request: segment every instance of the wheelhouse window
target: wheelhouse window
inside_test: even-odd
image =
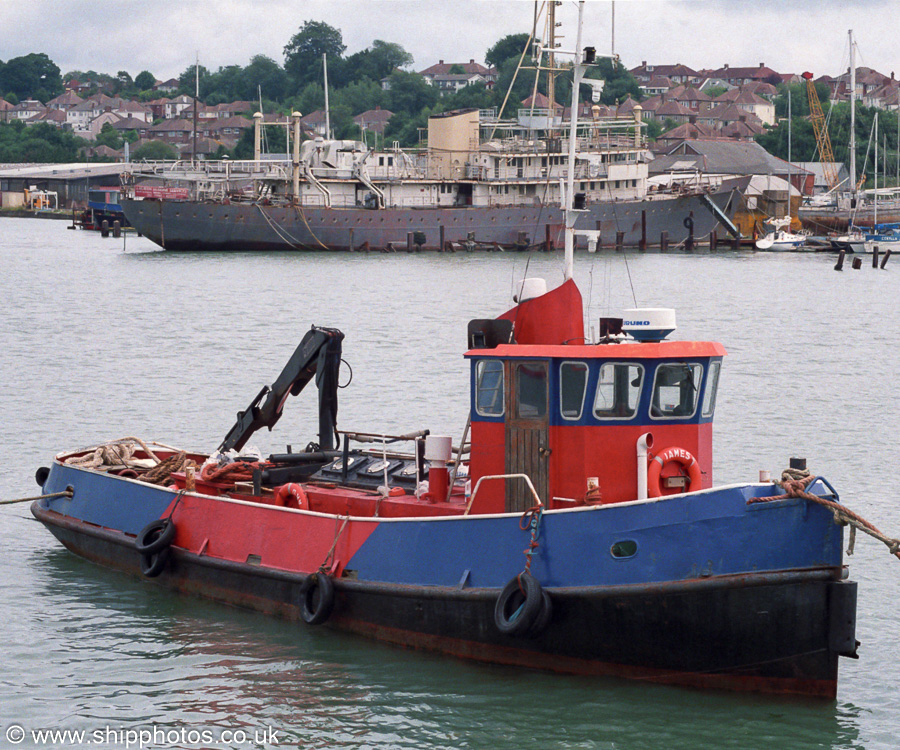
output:
[[[516,416],[520,418],[531,419],[544,417],[547,413],[547,364],[540,362],[516,363]]]
[[[650,417],[655,418],[685,418],[693,416],[696,410],[700,384],[702,380],[702,366],[698,363],[664,363],[657,367],[652,396]]]
[[[601,366],[594,403],[594,416],[603,419],[628,419],[635,416],[639,403],[644,373],[643,366],[635,363],[607,362]]]
[[[709,369],[701,413],[703,417],[712,417],[714,413],[719,376],[722,362],[715,361],[710,364]]]
[[[482,416],[501,416],[504,412],[504,370],[502,360],[487,359],[476,362],[476,395],[475,399],[476,413]]]
[[[588,370],[587,364],[583,362],[563,362],[560,367],[560,407],[562,418],[569,420],[576,420],[581,418],[584,404],[587,384]]]

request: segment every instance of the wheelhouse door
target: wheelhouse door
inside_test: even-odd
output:
[[[506,473],[521,473],[529,476],[543,503],[548,503],[549,407],[549,363],[545,361],[511,361],[506,363],[508,384],[506,411],[507,417],[505,433]],[[506,480],[505,511],[510,512],[523,512],[534,505],[534,500],[525,482],[521,480]]]

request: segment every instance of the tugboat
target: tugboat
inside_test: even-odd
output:
[[[31,511],[69,550],[91,560],[198,596],[399,644],[478,660],[583,675],[609,675],[668,684],[834,698],[840,656],[855,656],[856,583],[847,579],[837,514],[843,509],[836,491],[822,478],[716,486],[713,481],[713,422],[724,349],[720,343],[672,340],[676,325],[674,310],[636,309],[602,322],[599,341],[586,340],[581,296],[571,275],[578,206],[571,170],[566,190],[566,281],[548,292],[541,280],[525,279],[512,310],[467,324],[471,408],[461,443],[423,431],[402,435],[338,430],[337,386],[344,335],[338,329],[312,326],[272,385],[261,389],[212,454],[183,452],[130,439],[60,454],[36,475],[44,494]],[[289,395],[297,395],[314,379],[319,391],[319,436],[303,450],[260,457],[240,454],[256,430],[276,425]],[[576,93],[586,65],[579,31],[574,70]]]

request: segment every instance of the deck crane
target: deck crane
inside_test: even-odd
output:
[[[833,153],[830,140],[825,123],[825,119],[817,92],[813,80],[813,73],[805,72],[801,75],[806,81],[810,112],[810,118],[812,122],[819,154],[823,165],[824,174],[829,191],[836,187],[838,179]]]

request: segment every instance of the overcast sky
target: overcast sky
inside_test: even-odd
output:
[[[283,47],[306,20],[323,21],[341,30],[348,54],[368,47],[375,38],[398,43],[414,56],[413,69],[421,70],[438,61],[463,62],[473,59],[482,63],[487,48],[507,34],[531,30],[533,6],[529,0],[158,0],[0,0],[0,60],[34,52],[45,52],[63,71],[91,69],[112,75],[122,69],[134,76],[146,69],[160,79],[177,76],[198,58],[210,70],[230,64],[246,65],[255,54],[264,54],[283,64]],[[645,60],[652,64],[683,63],[692,67],[755,66],[762,62],[780,72],[839,74],[849,63],[847,32],[852,27],[859,51],[857,62],[889,75],[900,68],[900,9],[896,0],[616,0],[615,5],[615,50],[629,69]],[[612,1],[590,0],[586,4],[584,42],[607,54],[612,45]],[[574,2],[566,0],[559,12],[564,20],[574,17]],[[563,43],[574,45],[574,28],[569,36]]]

